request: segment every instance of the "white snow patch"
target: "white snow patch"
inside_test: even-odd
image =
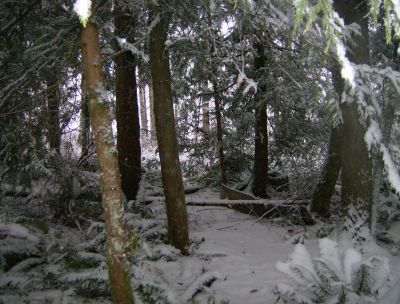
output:
[[[344,278],[347,283],[351,282],[351,278],[352,270],[354,266],[361,262],[362,258],[361,254],[356,250],[352,248],[348,248],[345,252],[344,255],[343,266],[343,270]]]
[[[76,0],[74,4],[74,10],[81,20],[86,20],[90,17],[91,11],[92,0]]]
[[[356,87],[355,86],[355,72],[354,68],[352,64],[349,60],[346,55],[346,50],[342,42],[338,39],[336,39],[336,53],[340,62],[342,67],[341,70],[341,75],[343,79],[347,80],[351,87],[352,88]]]
[[[319,240],[319,245],[321,256],[321,258],[328,262],[332,265],[335,270],[337,274],[341,275],[342,270],[341,265],[339,254],[337,246],[338,245],[336,241],[331,240],[327,238],[322,238],[324,239]]]

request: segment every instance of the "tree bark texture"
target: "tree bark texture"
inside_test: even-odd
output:
[[[52,69],[46,76],[47,94],[47,136],[49,144],[50,149],[54,149],[60,155],[61,141],[60,118],[59,115],[60,100],[59,77],[57,70]]]
[[[343,141],[342,133],[343,129],[342,125],[334,127],[332,125],[326,161],[323,168],[321,177],[313,194],[311,205],[311,211],[318,213],[321,216],[326,218],[330,217],[330,204],[332,196],[334,192],[336,183],[339,177],[342,164],[341,163],[341,152]],[[339,67],[336,63],[331,65],[332,82],[339,99],[339,104],[341,101],[341,95],[344,89],[345,84],[343,79],[341,77]]]
[[[116,110],[117,132],[117,143],[119,166],[121,174],[122,189],[128,201],[129,200],[135,200],[139,187],[141,176],[141,155],[139,115],[136,90],[137,88],[135,72],[135,57],[131,52],[126,51],[117,55],[115,59],[116,89]],[[128,39],[132,36],[131,31],[134,22],[128,12],[121,11],[117,2],[114,10],[115,30],[115,36],[122,37]]]
[[[218,87],[217,82],[214,77],[212,81],[212,82],[214,94],[214,100],[215,112],[217,128],[216,133],[217,131],[217,145],[219,162],[220,170],[220,181],[221,185],[223,184],[227,184],[224,155],[224,147],[222,133],[222,121],[221,104],[221,100],[220,96],[218,92]],[[222,188],[221,189],[221,198],[225,198],[223,193]]]
[[[113,139],[111,120],[109,111],[107,105],[108,101],[104,99],[102,66],[98,31],[94,24],[89,21],[87,25],[83,30],[81,34],[81,46],[82,56],[88,92],[89,106],[92,128],[95,140],[97,155],[101,176],[102,197],[104,209],[104,215],[106,231],[106,248],[109,278],[113,302],[120,304],[134,304],[130,280],[130,275],[129,264],[125,255],[126,235],[124,219],[124,203],[118,166],[117,152]]]
[[[254,172],[253,188],[252,190],[254,195],[264,198],[268,197],[267,193],[268,169],[268,141],[267,118],[267,109],[263,94],[265,93],[265,85],[261,84],[254,98],[255,104],[255,143],[254,166],[253,170]],[[255,42],[255,48],[256,52],[254,60],[254,68],[258,79],[262,74],[262,69],[265,68],[266,60],[263,45],[259,42]]]
[[[80,122],[80,133],[79,140],[81,147],[81,154],[80,159],[84,159],[88,154],[89,153],[90,133],[90,119],[89,114],[88,101],[87,90],[85,80],[85,75],[82,75],[81,91]]]
[[[179,158],[172,96],[171,79],[168,50],[165,47],[168,25],[163,16],[160,20],[153,28],[150,34],[150,61],[154,98],[154,109],[157,139],[161,164],[162,179],[167,211],[169,237],[172,244],[184,253],[187,253],[189,242],[188,222],[183,183]],[[151,16],[154,17],[157,13],[153,8]]]
[[[210,134],[211,130],[210,125],[210,116],[209,97],[207,96],[203,96],[202,99],[202,124],[202,128],[206,135]],[[203,91],[205,87],[206,89],[207,87],[207,81],[203,82],[205,83],[201,82],[201,87]]]
[[[342,201],[344,206],[348,207],[352,204],[359,207],[365,211],[367,219],[370,220],[372,204],[372,192],[373,188],[372,181],[372,162],[364,138],[366,128],[360,121],[360,115],[357,103],[355,100],[351,102],[342,102],[341,107],[343,123],[342,166]],[[369,38],[368,21],[366,17],[368,13],[367,3],[360,0],[336,0],[334,4],[337,11],[344,20],[346,24],[357,23],[361,29],[361,35],[357,35],[353,37],[354,45],[348,55],[349,59],[356,64],[369,64]],[[338,92],[340,97],[343,92]]]
[[[311,211],[317,213],[321,216],[326,218],[330,217],[330,202],[335,189],[335,186],[339,176],[341,167],[341,156],[340,152],[342,141],[342,129],[341,125],[331,129],[331,131],[327,158],[322,172],[322,176],[318,183],[313,195],[311,203]]]
[[[152,79],[149,84],[149,94],[150,112],[150,126],[151,134],[150,132],[151,139],[152,141],[156,141],[156,128],[154,110],[154,99],[153,88],[153,84]]]
[[[219,163],[220,171],[220,183],[221,187],[220,194],[220,199],[225,198],[225,196],[222,185],[227,184],[226,170],[225,168],[223,136],[222,117],[222,100],[221,96],[219,92],[217,74],[217,68],[215,64],[215,47],[214,42],[212,39],[209,43],[209,59],[208,57],[211,72],[209,76],[213,91],[215,112],[216,124],[217,147]],[[209,28],[212,28],[212,17],[210,11],[208,14],[208,24]]]
[[[148,134],[148,123],[147,108],[147,104],[145,90],[145,84],[140,76],[140,71],[138,72],[139,78],[139,90],[140,110],[140,114],[141,128],[143,132],[143,134]]]

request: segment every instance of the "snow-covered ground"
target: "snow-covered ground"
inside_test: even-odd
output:
[[[258,221],[256,217],[240,213],[231,209],[220,207],[203,207],[197,206],[188,208],[190,223],[191,238],[204,240],[200,244],[193,257],[189,258],[186,263],[178,263],[173,267],[168,267],[167,276],[172,274],[173,279],[177,281],[182,280],[177,273],[186,273],[180,268],[185,267],[193,271],[201,266],[204,271],[217,271],[221,277],[213,283],[206,293],[214,295],[216,299],[222,299],[229,300],[231,304],[250,304],[275,303],[277,296],[273,294],[273,290],[278,283],[293,283],[283,274],[277,270],[276,265],[277,261],[286,261],[293,250],[296,243],[301,242],[306,246],[312,257],[319,257],[318,242],[316,235],[319,226],[291,226],[282,221],[272,220],[266,220]],[[390,260],[391,280],[388,284],[393,285],[400,278],[400,257],[392,255],[386,250],[373,244],[365,248],[364,256],[377,255],[386,257]],[[201,198],[205,200],[218,199],[219,193],[208,190],[186,196],[193,198]],[[204,256],[209,258],[204,262]],[[341,251],[346,248],[337,248]]]
[[[287,276],[277,270],[276,265],[278,261],[286,262],[298,242],[304,244],[312,257],[320,257],[317,234],[321,227],[321,223],[314,226],[294,226],[286,219],[261,219],[221,206],[188,206],[190,237],[194,241],[190,256],[178,256],[172,247],[161,244],[156,245],[143,243],[138,248],[137,256],[150,257],[156,247],[165,253],[164,258],[138,258],[139,263],[132,268],[136,287],[141,279],[169,291],[168,298],[172,304],[190,303],[193,298],[201,304],[205,304],[210,296],[219,301],[228,300],[230,304],[263,304],[275,303],[277,296],[272,292],[278,283],[294,284]],[[102,297],[96,300],[74,296],[73,284],[68,289],[38,290],[32,289],[28,295],[0,296],[0,304],[2,299],[12,303],[36,303],[48,298],[48,303],[110,303]],[[49,234],[43,237],[60,235],[51,243],[53,255],[47,256],[47,261],[59,260],[66,256],[62,247],[71,246],[70,252],[76,251],[77,255],[87,255],[81,245],[88,243],[89,234],[83,237],[77,229],[68,228],[51,224]],[[393,285],[400,280],[400,257],[392,254],[387,250],[373,243],[364,248],[364,256],[377,255],[388,258],[390,262],[391,280],[387,282],[387,286]],[[208,201],[219,199],[219,191],[206,188],[186,196],[187,200]],[[10,223],[0,227],[14,229],[13,234],[17,233],[22,240],[25,235],[30,236],[32,232]],[[161,186],[158,178],[149,176],[148,181],[151,187],[142,194],[145,199],[147,192],[151,194]],[[59,277],[78,277],[80,272],[71,273],[62,262],[55,273],[59,273]],[[141,222],[149,224],[157,219],[141,219],[139,214],[130,213],[131,225],[136,226]],[[159,201],[152,204],[159,221],[165,219],[163,203]],[[99,265],[99,278],[107,275],[106,268]],[[7,279],[8,272],[1,272],[0,283]],[[46,265],[43,272],[51,272],[52,265]],[[30,275],[40,277],[38,271],[31,270]],[[7,222],[5,213],[1,219]],[[36,231],[33,235],[39,235]]]

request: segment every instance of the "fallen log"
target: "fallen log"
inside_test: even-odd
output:
[[[309,201],[305,200],[301,200],[289,199],[284,201],[259,199],[251,194],[234,189],[225,185],[221,185],[221,190],[227,199],[232,200],[230,204],[231,208],[243,213],[252,214],[261,218],[265,218],[287,216],[291,216],[298,217],[303,224],[310,225],[315,224],[315,221],[307,208]],[[249,201],[243,203],[243,199]],[[237,202],[242,201],[242,204]]]
[[[297,218],[299,223],[303,223],[307,225],[316,224],[307,208],[310,200],[275,200],[265,199],[253,200],[249,199],[235,200],[190,198],[186,198],[186,204],[189,206],[198,206],[227,207],[238,211],[244,213],[256,216],[260,218],[266,218],[290,216]],[[145,202],[150,203],[156,201],[164,201],[166,198],[159,196],[151,196],[146,198]]]

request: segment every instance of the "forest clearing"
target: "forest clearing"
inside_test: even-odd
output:
[[[0,5],[0,303],[229,304],[291,303],[296,304],[400,304],[400,293],[400,6],[397,0],[94,0],[1,0]]]

